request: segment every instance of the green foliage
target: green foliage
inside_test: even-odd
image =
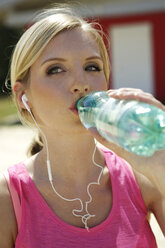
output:
[[[1,25],[0,28],[0,97],[10,93],[10,90],[5,87],[5,82],[7,78],[8,80],[9,67],[11,56],[13,50],[20,36],[20,30],[7,27]]]
[[[4,120],[10,116],[16,115],[17,111],[16,107],[14,103],[10,97],[1,97],[0,100],[0,124],[3,123]]]

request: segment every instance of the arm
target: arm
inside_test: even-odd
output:
[[[153,213],[164,235],[165,235],[165,200],[160,193],[156,188],[151,182],[150,180],[143,175],[134,170],[134,174],[137,182],[140,188],[142,196],[143,199],[145,204],[148,211],[148,214]]]
[[[165,199],[160,195],[161,196],[157,197],[157,199],[153,202],[151,212],[152,210],[152,212],[156,218],[159,225],[164,235],[165,238]]]
[[[153,156],[149,157],[142,157],[126,151],[122,148],[115,146],[111,144],[109,144],[109,149],[112,145],[112,149],[114,149],[117,154],[122,157],[131,164],[133,168],[141,173],[147,177],[161,194],[165,199],[165,182],[164,178],[165,172],[165,150],[161,150],[156,152]],[[111,90],[109,91],[109,95],[118,99],[126,99],[130,100],[131,99],[148,103],[154,105],[159,108],[165,111],[165,107],[161,102],[154,98],[151,94],[143,92],[142,90],[138,89],[124,88],[122,88],[118,90]]]
[[[119,147],[106,141],[101,137],[97,134],[95,134],[96,139],[105,146],[112,150],[121,157],[125,159],[133,168],[135,176],[141,190],[143,199],[147,208],[148,213],[152,212],[156,218],[159,225],[165,237],[165,178],[165,152],[164,150],[156,153],[156,154],[149,158],[144,158],[128,152],[124,150],[124,148]],[[161,157],[160,155],[161,152]]]
[[[149,179],[162,195],[164,198],[165,196],[165,182],[164,178],[165,172],[165,150],[162,150],[155,152],[154,156],[148,157],[139,156],[137,155],[127,151],[123,148],[115,144],[108,141],[107,141],[98,134],[96,130],[91,130],[92,133],[99,142],[111,150],[112,150],[117,154],[124,159],[137,171],[141,173],[147,177]],[[164,112],[165,110],[165,106],[155,99],[151,94],[143,92],[142,90],[136,89],[127,88],[123,88],[121,89],[108,91],[109,96],[112,97],[119,99],[124,99],[131,100],[129,99],[145,102],[154,105],[159,108],[161,108]]]
[[[107,141],[98,134],[96,130],[91,130],[92,133],[99,142],[113,151],[128,162],[132,166],[134,170],[138,172],[145,177],[148,181],[148,190],[152,188],[150,192],[149,206],[150,210],[148,211],[152,211],[157,219],[160,226],[165,235],[165,179],[164,181],[165,175],[165,150],[157,151],[153,156],[149,157],[143,157],[129,152],[125,150],[125,149]],[[156,106],[160,108],[165,111],[165,106],[155,99],[151,94],[145,93],[143,91],[136,89],[120,89],[118,90],[110,90],[109,95],[118,99],[132,99],[145,102]]]
[[[13,248],[14,246],[15,241],[17,233],[17,226],[14,212],[12,202],[5,178],[4,179],[3,175],[0,175],[0,241],[1,247],[6,248]]]

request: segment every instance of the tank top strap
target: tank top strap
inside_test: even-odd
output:
[[[118,198],[122,201],[120,202],[122,205],[125,200],[124,195],[127,196],[129,195],[129,198],[139,206],[142,211],[146,214],[147,214],[147,210],[143,199],[142,196],[140,188],[136,180],[132,167],[123,159],[117,155],[112,151],[105,147],[101,146],[100,149],[103,151],[106,163],[110,173],[112,185],[113,185],[113,191],[120,197]]]
[[[21,162],[21,163],[15,165],[8,168],[8,172],[4,173],[5,178],[8,186],[9,191],[11,195],[12,200],[15,214],[17,223],[18,230],[19,232],[21,221],[21,197],[22,193],[21,180],[27,180],[28,176],[24,163]]]
[[[20,229],[21,215],[21,206],[20,199],[16,190],[14,186],[13,185],[12,181],[10,179],[9,174],[10,173],[7,172],[3,173],[3,174],[6,180],[8,187],[12,200],[14,211],[17,223],[18,230]]]

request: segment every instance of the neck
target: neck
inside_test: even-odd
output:
[[[55,180],[61,180],[65,181],[66,180],[83,182],[91,177],[95,176],[93,172],[100,170],[93,165],[92,158],[95,146],[95,143],[93,138],[87,131],[85,135],[80,133],[75,135],[67,135],[57,134],[52,137],[52,135],[46,134],[46,139],[47,137],[49,155],[51,167],[52,175]],[[46,145],[44,143],[44,147],[41,153],[39,155],[41,165],[43,162],[46,166],[47,153],[46,149]],[[95,159],[98,163],[103,164],[103,160],[100,153],[96,150]]]

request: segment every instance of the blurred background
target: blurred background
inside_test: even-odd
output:
[[[102,26],[110,41],[110,57],[112,69],[110,84],[110,88],[129,87],[137,87],[151,93],[162,102],[165,102],[165,72],[164,68],[165,52],[164,43],[165,45],[165,34],[164,30],[165,18],[165,0],[89,0],[81,0],[77,1],[74,1],[75,7],[84,17],[98,21]],[[0,75],[0,100],[5,100],[0,102],[0,112],[2,112],[2,116],[0,116],[0,122],[4,115],[12,113],[14,110],[12,106],[10,110],[5,107],[8,102],[5,97],[9,91],[5,88],[4,83],[8,76],[10,57],[15,44],[24,30],[29,26],[37,11],[41,9],[49,6],[54,3],[63,3],[63,0],[0,0]],[[72,1],[65,1],[72,5]]]
[[[165,0],[78,0],[74,0],[75,7],[84,17],[98,21],[102,26],[110,41],[110,57],[112,69],[110,84],[110,88],[131,87],[140,88],[153,94],[157,98],[164,103],[165,101],[165,71],[164,67],[165,53],[165,34],[164,30],[165,20]],[[8,76],[10,57],[15,44],[24,30],[30,25],[37,11],[41,9],[49,6],[54,3],[63,3],[63,0],[0,0],[0,124],[3,118],[16,112],[13,106],[6,96],[9,91],[5,88],[4,83]],[[72,1],[64,1],[72,5]]]
[[[145,91],[152,93],[156,98],[165,104],[165,70],[164,66],[165,54],[165,0],[81,0],[77,1],[49,0],[0,0],[0,157],[2,162],[0,169],[5,169],[10,165],[19,161],[26,157],[26,151],[34,134],[32,130],[22,126],[16,113],[16,109],[10,97],[9,76],[9,70],[10,58],[14,47],[20,36],[28,26],[32,24],[32,20],[40,9],[48,7],[54,3],[68,3],[72,6],[74,2],[74,8],[80,12],[85,18],[99,22],[102,26],[104,31],[110,41],[110,52],[111,70],[110,87],[113,88],[127,87],[140,88]],[[152,216],[152,226],[155,232],[159,248],[165,248],[165,241],[163,235]],[[9,86],[5,87],[5,80]]]

